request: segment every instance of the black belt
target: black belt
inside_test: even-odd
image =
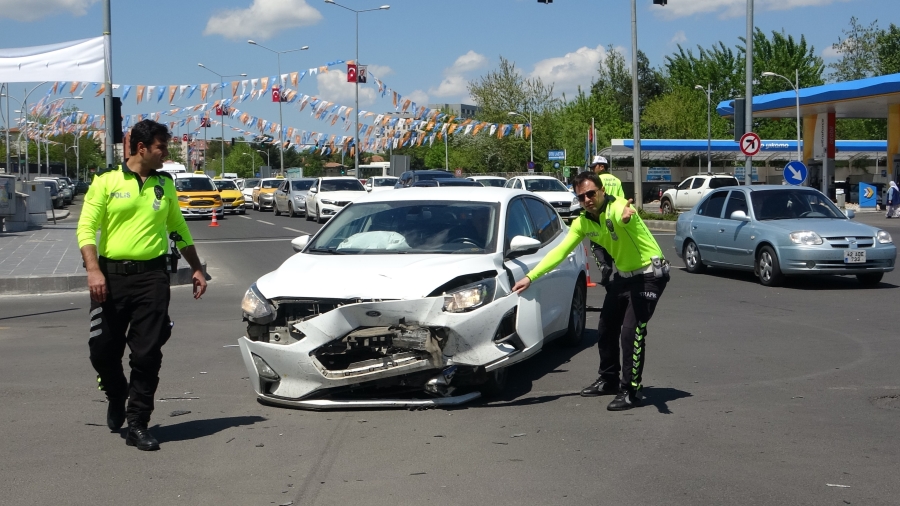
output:
[[[144,261],[134,260],[113,260],[103,257],[99,257],[99,263],[102,270],[109,274],[121,274],[126,275],[135,274],[139,274],[156,270],[165,270],[167,266],[166,256],[164,255],[153,259]]]

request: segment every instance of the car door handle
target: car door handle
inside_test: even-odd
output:
[[[696,230],[698,227],[696,226],[692,226],[692,230]]]
[[[722,233],[726,230],[723,229],[719,229],[719,232]]]

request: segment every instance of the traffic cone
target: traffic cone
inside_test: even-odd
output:
[[[217,213],[215,209],[214,209],[212,213],[212,219],[210,224],[209,227],[219,227],[219,225],[217,219]]]
[[[588,253],[586,248],[583,244],[583,247],[586,259],[586,266],[587,270],[586,285],[588,287],[596,287],[598,283],[592,283],[590,275],[590,257],[588,257]]]

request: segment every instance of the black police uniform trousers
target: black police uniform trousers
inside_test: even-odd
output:
[[[111,399],[128,397],[126,416],[130,422],[137,421],[147,423],[154,408],[153,397],[158,385],[162,356],[161,349],[171,335],[171,324],[168,314],[168,307],[170,299],[170,284],[168,272],[161,268],[137,274],[106,274],[108,297],[104,303],[91,302],[89,347],[91,363],[98,374],[101,387]],[[126,381],[123,369],[122,360],[126,344],[130,347],[129,364],[131,369],[130,382]]]
[[[616,273],[604,299],[598,327],[599,337],[598,345],[600,358],[599,376],[612,384],[619,380],[622,390],[634,392],[640,391],[645,357],[647,326],[669,279],[668,272],[658,279],[651,274],[622,277]]]

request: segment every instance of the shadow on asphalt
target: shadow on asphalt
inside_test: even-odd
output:
[[[691,393],[677,389],[671,388],[661,388],[648,386],[641,389],[644,396],[644,406],[655,406],[660,414],[671,414],[673,413],[668,406],[668,403],[683,398],[692,397]]]
[[[239,416],[237,417],[229,417],[188,421],[172,425],[157,425],[152,428],[152,432],[159,442],[171,442],[184,441],[211,436],[226,429],[250,425],[268,420],[259,416]],[[123,439],[127,431],[123,429],[122,435]]]
[[[494,408],[499,407],[532,405],[555,401],[563,397],[578,396],[581,388],[580,383],[573,383],[571,393],[555,394],[524,398],[533,388],[533,383],[548,374],[566,373],[570,371],[564,366],[576,355],[590,348],[595,347],[599,337],[596,329],[585,329],[580,345],[573,347],[566,347],[557,342],[553,342],[547,345],[537,356],[511,367],[507,385],[502,394],[496,397],[477,401],[471,407],[487,407]],[[585,384],[592,380],[585,378]]]
[[[898,288],[897,285],[883,281],[874,287],[862,285],[854,275],[814,275],[804,276],[787,276],[783,285],[777,289],[813,290],[856,290],[889,289]],[[747,271],[708,267],[703,274],[692,274],[696,276],[707,276],[738,281],[743,281],[759,285],[759,279],[754,273]],[[686,269],[682,267],[681,270],[687,273]]]

